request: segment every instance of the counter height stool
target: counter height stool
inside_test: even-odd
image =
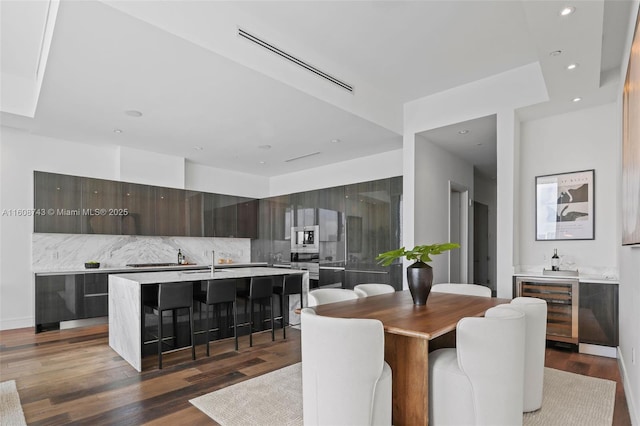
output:
[[[235,343],[235,350],[238,351],[237,316],[236,293],[236,279],[218,279],[216,280],[206,280],[202,283],[206,283],[206,292],[202,292],[194,293],[193,299],[205,305],[206,315],[206,355],[209,356],[210,352],[209,344],[210,340],[210,332],[212,328],[212,324],[210,323],[209,308],[211,306],[218,308],[222,305],[231,306],[233,310],[233,324]],[[220,316],[217,315],[218,318],[216,331],[221,335]],[[229,312],[227,308],[227,321],[225,321],[225,327],[228,322]]]
[[[191,337],[190,341],[192,353],[192,359],[195,360],[195,345],[193,319],[193,284],[190,282],[180,282],[176,283],[162,283],[158,285],[157,300],[145,301],[144,304],[152,308],[155,314],[157,310],[158,320],[158,368],[162,369],[163,318],[163,312],[168,310],[172,311],[173,317],[173,334],[174,342],[177,342],[177,309],[189,309],[189,326]]]
[[[283,338],[286,339],[285,311],[285,297],[287,301],[289,301],[289,296],[295,294],[300,294],[300,308],[303,309],[302,280],[302,274],[292,274],[288,275],[285,275],[281,286],[274,286],[273,293],[279,295],[280,299],[280,305],[281,321],[283,332]],[[289,307],[287,302],[286,306]]]
[[[252,347],[252,336],[254,320],[254,302],[258,302],[262,308],[268,302],[270,306],[271,326],[272,341],[275,341],[274,329],[273,306],[273,280],[271,276],[255,276],[250,279],[249,289],[238,293],[238,297],[245,299],[250,305],[249,335],[250,347]],[[245,302],[245,316],[247,305]]]

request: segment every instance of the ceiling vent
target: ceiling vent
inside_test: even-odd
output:
[[[310,65],[304,61],[295,57],[273,45],[255,36],[240,28],[238,30],[238,35],[266,49],[295,64],[308,70],[330,82],[352,93],[353,93],[354,87]]]
[[[303,155],[285,160],[285,162],[291,162],[305,158],[317,155],[321,153],[322,152],[315,152],[311,153]]]

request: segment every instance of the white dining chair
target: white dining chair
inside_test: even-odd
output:
[[[301,312],[302,337],[301,335],[303,420],[305,426],[322,425],[391,425],[392,417],[392,372],[389,366],[384,360],[384,332],[382,323],[378,320],[370,319],[333,318],[316,315],[313,309],[305,308]]]
[[[495,308],[515,309],[519,310],[525,314],[526,331],[525,334],[525,359],[523,412],[530,412],[542,408],[546,339],[547,315],[547,304],[545,300],[539,298],[527,297],[516,297],[508,304],[499,305]]]
[[[359,297],[366,297],[378,295],[391,293],[395,292],[395,288],[392,286],[387,284],[373,283],[368,283],[366,284],[359,284],[354,287],[354,290]]]
[[[475,284],[449,283],[433,284],[430,291],[438,293],[446,293],[468,295],[480,296],[485,297],[491,297],[491,289],[485,286]]]
[[[485,317],[462,318],[456,326],[456,348],[439,349],[429,354],[429,425],[522,425],[525,346],[525,315],[518,310],[505,308],[491,308],[485,313]]]
[[[324,304],[357,299],[359,297],[354,291],[349,289],[328,288],[326,289],[316,289],[309,292],[308,297],[308,306],[311,307]]]

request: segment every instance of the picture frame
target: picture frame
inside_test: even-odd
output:
[[[593,240],[595,236],[595,210],[594,189],[595,169],[540,176],[535,177],[536,193],[536,241],[562,240]]]

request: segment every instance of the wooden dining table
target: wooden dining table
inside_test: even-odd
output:
[[[413,304],[409,290],[324,305],[313,307],[318,315],[342,318],[363,318],[380,320],[384,326],[385,336],[385,361],[390,365],[392,372],[392,421],[395,426],[410,425],[428,425],[428,355],[430,351],[443,347],[451,347],[455,345],[455,329],[459,320],[465,317],[483,316],[486,310],[497,305],[510,302],[510,299],[487,298],[483,297],[441,293],[431,293],[426,305],[418,306]]]

